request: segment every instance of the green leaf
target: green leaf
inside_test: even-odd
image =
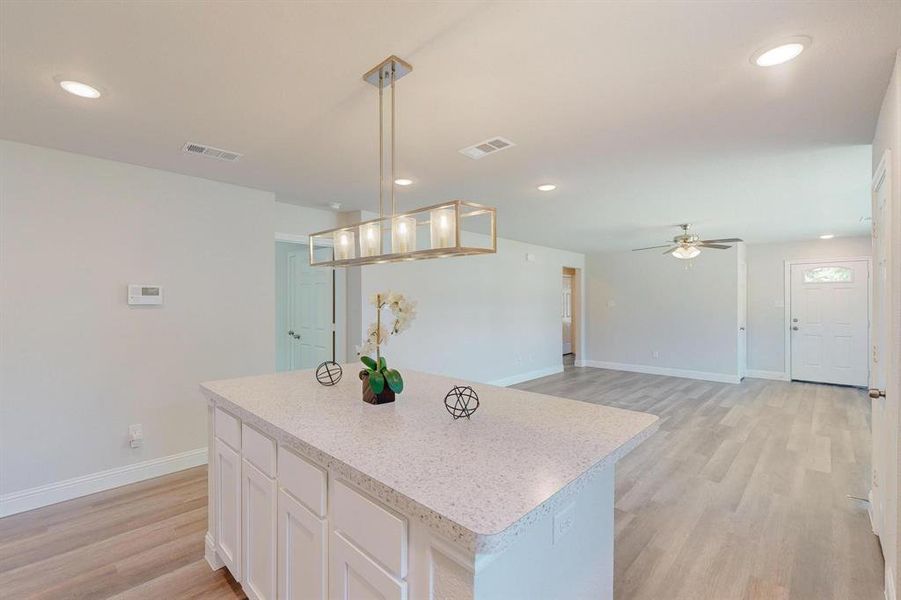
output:
[[[385,379],[381,372],[375,371],[371,371],[369,377],[369,383],[370,387],[375,394],[380,394],[384,389],[385,383]]]
[[[397,370],[391,369],[385,370],[385,378],[390,389],[399,395],[403,390],[404,383],[401,374]]]
[[[382,370],[386,369],[387,363],[386,365],[386,360],[384,357],[380,357],[379,359],[378,366],[378,370],[380,371],[384,371]]]
[[[363,364],[371,370],[376,370],[376,361],[369,357],[361,354],[360,359]]]

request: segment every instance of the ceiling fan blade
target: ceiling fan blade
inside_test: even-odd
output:
[[[675,250],[679,248],[678,244],[677,246],[675,246],[671,247],[662,253],[664,255],[672,253]]]
[[[661,245],[634,249],[631,251],[638,251],[651,249],[655,249],[665,247],[667,247],[671,244],[665,244]]]
[[[697,245],[700,246],[698,247],[717,249],[728,249],[732,247],[733,246],[721,244],[715,244],[701,243]]]
[[[699,242],[703,244],[710,243],[732,243],[743,242],[743,240],[739,238],[726,238],[724,239],[720,239],[702,240]]]

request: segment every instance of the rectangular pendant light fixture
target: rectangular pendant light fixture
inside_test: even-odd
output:
[[[310,265],[340,267],[496,253],[496,209],[463,200],[455,200],[442,204],[425,207],[394,216],[389,216],[316,233],[310,234]],[[385,253],[377,251],[380,247],[390,250]]]
[[[395,183],[395,82],[412,71],[410,64],[393,55],[363,75],[364,81],[378,87],[379,96],[379,218],[310,234],[310,265],[339,267],[496,253],[496,209],[464,200],[456,200],[399,213],[396,208]],[[384,92],[387,88],[390,92],[389,129],[385,131],[385,105]],[[384,208],[386,181],[390,191],[390,214]]]

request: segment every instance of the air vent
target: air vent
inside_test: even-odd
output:
[[[235,152],[194,143],[188,143],[183,147],[183,151],[189,153],[197,154],[220,160],[229,161],[235,161],[244,156],[240,153]]]
[[[458,151],[468,157],[477,160],[488,155],[511,147],[515,145],[511,140],[500,137],[493,137]]]

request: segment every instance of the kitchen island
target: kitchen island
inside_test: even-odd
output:
[[[362,402],[358,365],[344,365],[344,376],[335,387],[320,385],[311,370],[204,383],[201,388],[209,404],[209,524],[205,553],[212,568],[227,567],[250,598],[451,598],[613,598],[614,463],[657,430],[657,416],[517,390],[472,383],[482,403],[471,419],[453,420],[443,406],[446,392],[465,381],[405,370],[406,387],[395,403],[371,405]]]

